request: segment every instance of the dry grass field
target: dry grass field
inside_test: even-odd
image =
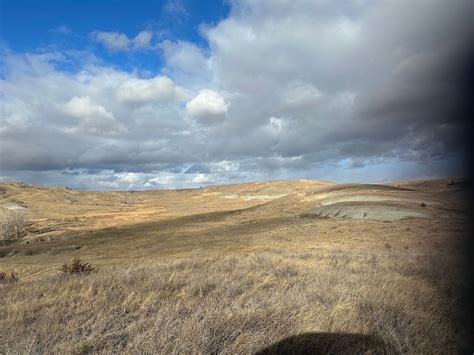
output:
[[[344,184],[308,180],[264,182],[181,190],[111,192],[83,191],[10,183],[0,183],[0,207],[27,210],[33,220],[25,236],[20,242],[4,242],[0,247],[0,272],[16,273],[18,281],[0,280],[0,353],[207,353],[245,354],[252,353],[377,353],[428,353],[432,354],[471,353],[472,328],[468,322],[472,309],[465,296],[468,291],[466,240],[469,236],[469,220],[465,208],[470,184],[460,179],[411,181],[382,185]],[[64,263],[69,263],[77,256],[97,268],[96,272],[74,275],[62,274],[59,270]]]

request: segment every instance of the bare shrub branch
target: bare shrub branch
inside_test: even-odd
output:
[[[30,223],[30,216],[28,212],[23,210],[17,210],[2,208],[0,211],[0,238],[5,240],[10,239],[21,239],[26,233],[26,228]]]

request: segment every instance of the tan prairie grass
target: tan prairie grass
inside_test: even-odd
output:
[[[447,354],[472,353],[473,326],[468,323],[473,307],[464,295],[471,285],[465,274],[469,259],[465,241],[471,237],[465,205],[467,186],[435,180],[399,184],[395,187],[367,185],[338,185],[306,181],[287,181],[221,186],[192,190],[125,192],[79,191],[19,184],[0,184],[0,206],[25,206],[32,215],[32,224],[23,240],[0,244],[0,272],[6,276],[0,284],[0,354],[31,353],[222,353],[226,354],[317,353],[348,354],[371,353]],[[408,207],[428,213],[431,218],[415,218],[389,221],[336,218],[319,218],[305,213],[321,204],[328,192],[351,199],[376,195],[398,201],[383,206]],[[71,264],[77,256],[97,272],[64,274],[59,271],[62,265],[73,265],[72,270],[84,270]],[[276,198],[269,201],[261,200],[271,194]]]
[[[452,276],[456,271],[456,261],[446,259],[442,269],[427,256],[408,256],[402,253],[386,252],[376,254],[325,249],[297,252],[280,249],[268,249],[257,253],[238,254],[219,257],[196,253],[188,258],[171,262],[151,261],[142,265],[103,269],[96,273],[82,276],[66,275],[51,275],[29,281],[0,286],[0,353],[10,354],[27,353],[108,353],[113,352],[136,353],[211,353],[244,354],[257,352],[287,337],[308,333],[325,334],[339,334],[336,347],[325,348],[326,352],[341,353],[370,353],[375,343],[356,348],[343,346],[346,337],[356,334],[370,335],[380,346],[373,353],[457,353],[463,346],[462,341],[466,336],[453,316],[455,301],[445,293],[458,286]]]

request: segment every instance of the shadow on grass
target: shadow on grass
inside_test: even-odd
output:
[[[391,346],[385,343],[379,338],[372,335],[344,333],[306,333],[286,338],[256,353],[256,355],[285,354],[377,354],[397,354],[398,352]]]

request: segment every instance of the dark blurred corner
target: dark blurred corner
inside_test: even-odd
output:
[[[466,275],[468,279],[465,297],[461,305],[460,314],[465,314],[465,319],[462,320],[467,328],[471,338],[468,341],[469,349],[466,349],[466,353],[474,354],[474,242],[473,238],[474,234],[474,99],[474,38],[471,37],[470,48],[466,62],[467,64],[464,71],[464,75],[467,84],[466,97],[462,98],[463,107],[462,111],[469,123],[463,135],[460,139],[464,141],[466,161],[465,174],[470,181],[469,188],[466,192],[468,195],[468,210],[469,222],[467,226],[466,250],[468,259],[467,266]]]
[[[294,355],[301,354],[393,354],[397,353],[394,348],[387,344],[377,337],[373,335],[346,333],[306,333],[286,338],[256,353],[258,355],[283,354],[290,354]]]

